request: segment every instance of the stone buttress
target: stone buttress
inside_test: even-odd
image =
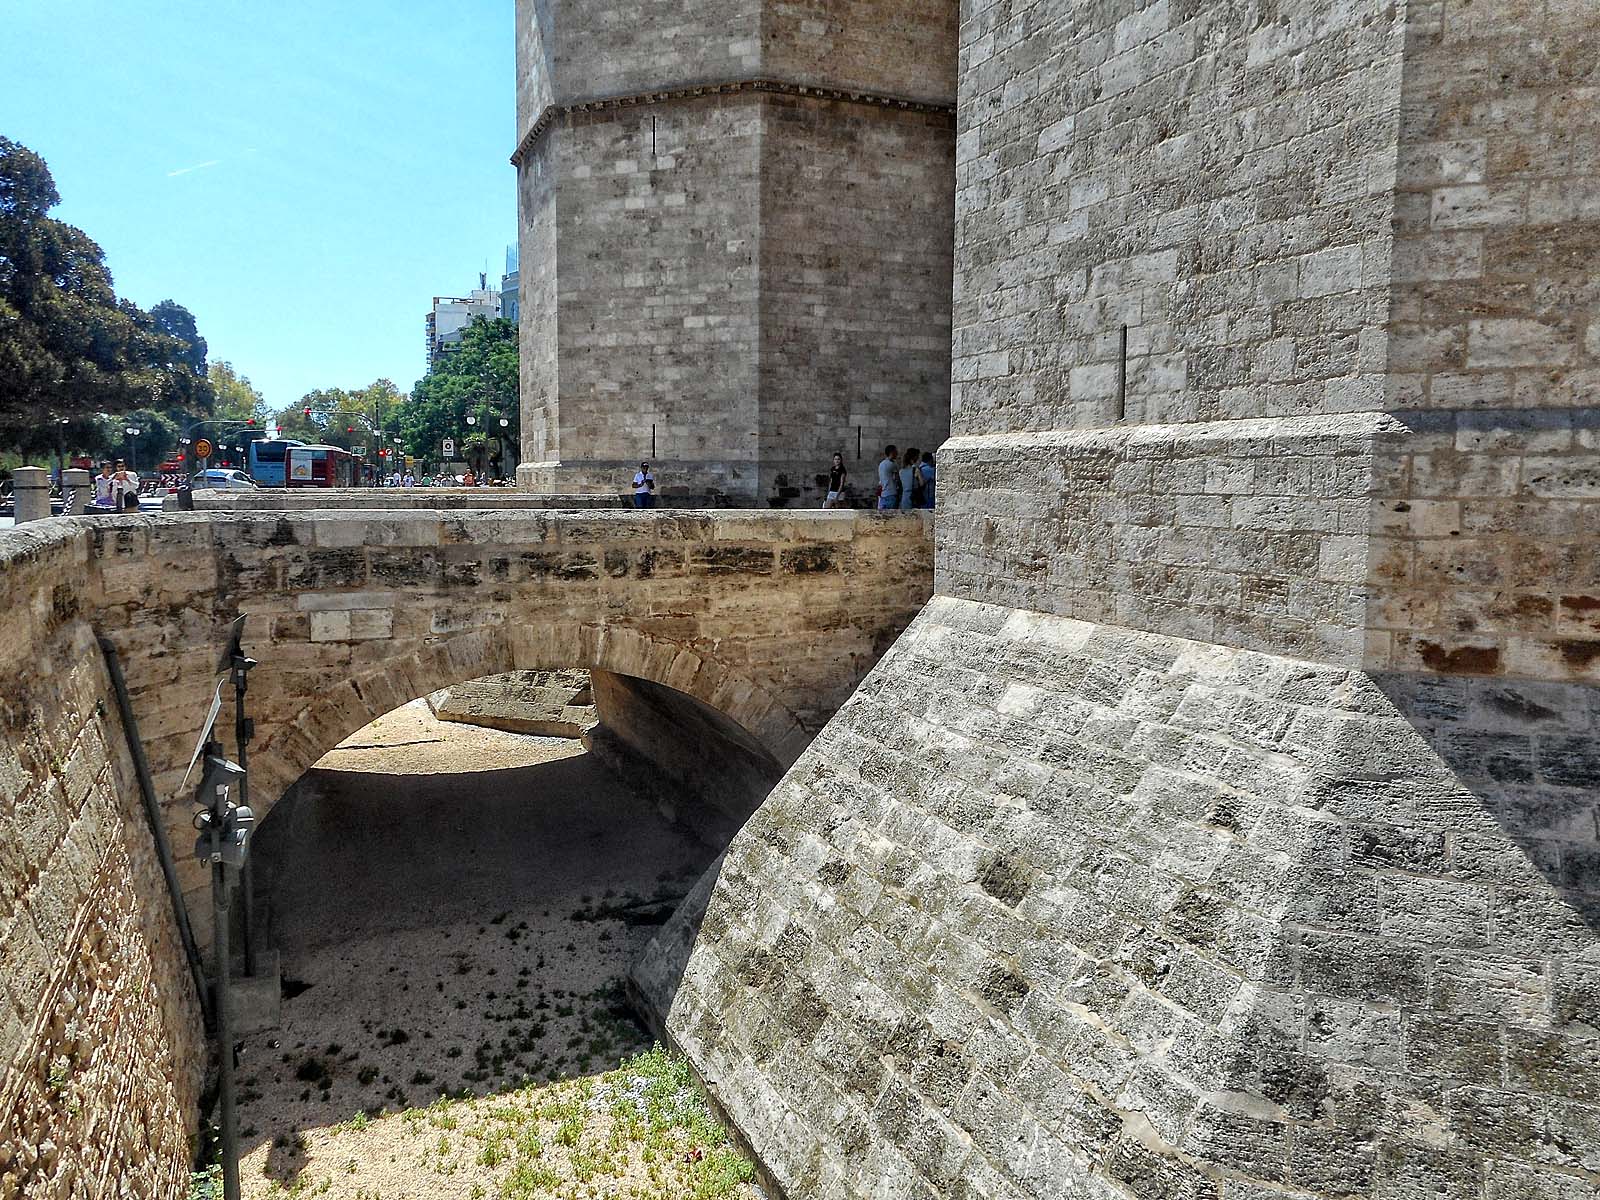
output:
[[[1600,277],[1600,9],[1579,0],[1523,5],[1290,1],[1256,6],[1173,0],[1031,5],[970,0],[961,23],[953,437],[942,453],[935,599],[789,772],[636,971],[636,982],[781,1186],[793,1197],[1450,1198],[1578,1200],[1600,1190]]]

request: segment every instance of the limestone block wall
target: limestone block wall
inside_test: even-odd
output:
[[[526,3],[519,7],[522,91],[519,163],[524,274],[522,488],[548,492],[615,490],[647,455],[657,460],[662,480],[700,491],[715,487],[748,504],[793,488],[820,502],[814,478],[841,447],[869,474],[875,441],[936,446],[948,431],[955,5],[900,1],[691,0],[673,5]]]
[[[942,450],[935,600],[786,776],[637,971],[637,984],[791,1195],[1167,1198],[1589,1197],[1600,1190],[1600,1088],[1594,1080],[1600,812],[1592,523],[1599,494],[1590,364],[1597,254],[1591,227],[1594,10],[1592,4],[1166,3],[1030,5],[963,4],[951,441]]]
[[[1413,432],[1380,481],[1373,520],[1375,593],[1370,652],[1374,665],[1410,670],[1448,670],[1600,683],[1600,623],[1596,623],[1594,536],[1600,501],[1600,204],[1600,108],[1593,100],[1600,35],[1591,3],[1533,5],[1413,5],[1408,15],[1395,207],[1388,396],[1405,421]]]
[[[545,490],[627,490],[639,460],[655,455],[662,483],[753,492],[759,424],[757,274],[761,105],[746,97],[733,97],[570,118],[546,136],[541,169],[560,181],[524,236],[554,243],[554,255],[525,246],[535,305],[557,304],[554,324],[542,317],[522,334],[535,352],[534,404],[557,429],[556,440],[540,442],[540,421],[525,427],[522,486]],[[543,464],[556,452],[585,464],[577,484]],[[536,365],[541,358],[555,366],[555,377]],[[548,220],[553,205],[555,233],[540,228]]]
[[[187,1190],[204,1050],[200,1019],[100,648],[94,639],[100,601],[90,537],[81,525],[52,522],[0,535],[0,573],[8,603],[0,618],[0,1192],[8,1196],[182,1198]]]
[[[760,334],[759,495],[775,494],[780,475],[810,503],[821,501],[815,476],[826,473],[834,451],[842,452],[856,489],[870,494],[876,485],[875,465],[885,444],[937,449],[949,429],[953,145],[948,115],[888,112],[842,103],[824,105],[777,97],[763,104]]]
[[[1319,5],[1262,10],[1147,4],[1105,26],[1066,18],[1015,28],[1002,5],[974,9],[963,42],[964,113],[960,147],[954,438],[945,455],[941,588],[957,595],[1371,667],[1595,681],[1600,660],[1588,543],[1600,473],[1594,425],[1597,217],[1572,198],[1595,190],[1600,160],[1590,153],[1593,14],[1587,6]],[[1119,167],[1104,187],[1095,173],[1108,154]]]
[[[1600,715],[1591,687],[1385,676],[952,598],[936,598],[783,780],[636,970],[636,981],[790,1196],[1299,1198],[1304,1197],[1590,1197],[1600,1185],[1600,983],[1595,736]]]
[[[554,155],[558,152],[550,140],[530,148],[519,169],[519,265],[519,305],[519,391],[521,410],[521,462],[539,463],[559,457],[559,414],[560,372],[559,347],[557,201]]]
[[[1020,18],[1009,4],[981,1],[964,6],[960,69],[954,431],[958,434],[1106,426],[1116,421],[1121,329],[1128,328],[1127,420],[1172,423],[1381,408],[1405,23],[1392,5],[1297,0],[1268,6],[1131,2],[1090,12],[1081,5],[1056,5]]]

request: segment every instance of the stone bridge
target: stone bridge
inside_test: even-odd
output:
[[[246,613],[245,650],[261,662],[250,678],[252,803],[261,815],[322,754],[368,721],[414,698],[464,680],[517,668],[583,667],[674,688],[728,717],[782,767],[792,762],[924,603],[932,589],[931,519],[920,514],[612,512],[317,513],[226,513],[45,521],[0,535],[0,763],[0,1058],[9,1063],[27,1041],[32,1063],[72,1054],[63,1037],[106,1041],[105,1061],[132,1072],[124,1113],[104,1127],[127,1139],[117,1162],[183,1163],[187,1156],[161,1142],[188,1123],[199,1083],[200,1032],[161,879],[97,633],[117,647],[189,907],[204,940],[209,875],[188,855],[192,785],[181,782],[207,706],[228,620]],[[0,1090],[0,1112],[27,1129],[31,1113],[62,1112],[44,1070],[12,1072]],[[79,1136],[56,1129],[56,1146]]]

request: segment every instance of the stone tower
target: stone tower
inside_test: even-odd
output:
[[[1588,1198],[1600,1194],[1600,198],[1600,9],[1593,0],[1286,0],[1248,5],[1217,0],[965,1],[961,41],[953,436],[943,449],[935,598],[734,840],[715,880],[665,930],[635,978],[791,1196],[1278,1200],[1324,1197]]]
[[[618,491],[644,456],[656,458],[665,488],[720,489],[747,503],[799,487],[809,498],[833,451],[843,451],[857,485],[875,484],[874,464],[885,441],[935,448],[948,433],[957,18],[952,5],[903,0],[518,0],[523,436],[520,486],[543,492]]]

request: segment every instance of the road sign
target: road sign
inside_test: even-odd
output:
[[[359,456],[364,456],[367,452],[367,447],[364,445],[355,445],[350,448],[352,453]]]
[[[449,459],[454,457],[456,450],[456,444],[455,439],[447,437],[442,439],[442,457]]]
[[[194,446],[194,450],[197,457],[202,458],[208,458],[212,455],[214,447],[209,440],[202,438],[197,440]]]

